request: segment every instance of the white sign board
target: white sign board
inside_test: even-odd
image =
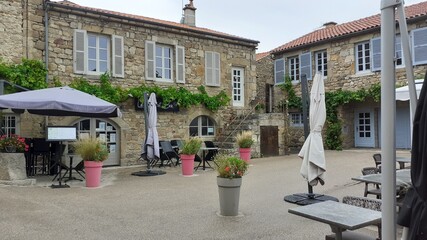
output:
[[[77,132],[76,127],[60,126],[48,126],[47,129],[46,141],[75,141],[77,138]]]

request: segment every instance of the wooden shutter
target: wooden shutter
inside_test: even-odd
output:
[[[155,42],[151,41],[146,41],[145,46],[145,76],[146,80],[155,80],[156,77],[155,72]]]
[[[423,28],[419,29],[416,29],[412,31],[412,41],[413,51],[412,49],[413,55],[413,61],[414,65],[418,65],[427,63],[427,28]]]
[[[85,30],[76,29],[74,30],[73,45],[73,63],[74,73],[83,74],[87,73],[86,72],[86,37],[87,39]]]
[[[213,52],[206,52],[205,55],[205,81],[206,85],[212,85],[213,83]]]
[[[380,71],[381,69],[381,39],[379,38],[375,38],[371,40],[372,52],[371,50],[372,56],[371,55],[372,66],[372,71]]]
[[[283,58],[280,58],[275,60],[274,69],[275,84],[279,84],[284,83],[285,79],[285,62]]]
[[[307,52],[300,55],[300,76],[301,78],[302,74],[306,74],[307,80],[311,80],[312,78],[312,65],[311,56],[311,52]]]
[[[113,35],[112,38],[112,58],[113,56],[112,65],[112,73],[114,77],[124,77],[124,41],[123,37],[115,35]]]
[[[179,83],[185,83],[185,48],[182,46],[176,46],[176,82]]]
[[[214,73],[213,84],[216,86],[220,86],[220,54],[218,53],[214,53],[213,56],[214,57],[213,61],[214,65],[213,64],[214,69]]]

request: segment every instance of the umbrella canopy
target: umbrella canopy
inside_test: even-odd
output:
[[[303,159],[300,171],[301,175],[306,179],[311,186],[315,186],[320,182],[323,186],[324,182],[324,173],[326,169],[324,150],[321,132],[326,119],[325,91],[323,78],[320,72],[317,72],[313,80],[313,84],[310,93],[309,124],[310,122],[310,133],[305,141],[303,146],[298,155]]]
[[[26,110],[30,113],[34,114],[52,116],[71,116],[94,117],[121,117],[121,112],[117,106],[94,96],[66,86],[64,87],[49,88],[38,90],[28,91],[4,95],[0,96],[0,109],[11,109],[16,112],[22,112]]]
[[[426,149],[427,141],[427,85],[423,84],[415,114],[413,125],[413,141],[411,153],[411,170],[412,188],[406,195],[403,206],[400,211],[398,221],[400,225],[409,227],[408,239],[424,239],[427,234],[427,147]],[[426,72],[425,82],[427,78],[427,74]]]
[[[157,129],[157,104],[156,97],[155,93],[151,93],[147,103],[148,105],[148,118],[146,122],[148,126],[148,131],[146,135],[146,139],[145,144],[143,147],[143,152],[146,148],[147,154],[147,158],[151,160],[155,157],[160,158],[159,141]]]
[[[409,87],[408,85],[406,86],[400,87],[396,89],[396,100],[399,101],[408,101],[410,100],[409,91]],[[420,93],[423,83],[424,80],[420,79],[416,79],[418,80],[415,80],[415,86],[417,95],[419,98]]]

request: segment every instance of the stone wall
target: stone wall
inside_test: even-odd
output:
[[[11,0],[2,0],[0,3],[0,58],[7,62],[11,62],[16,63],[20,62],[23,53],[23,49],[22,45],[24,40],[23,35],[23,5],[25,1]]]

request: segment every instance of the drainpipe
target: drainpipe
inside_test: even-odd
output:
[[[46,70],[48,70],[49,49],[48,39],[49,35],[49,28],[48,5],[48,0],[45,0],[44,3],[44,14],[45,40],[45,64]],[[46,72],[46,83],[49,83],[48,72]]]

